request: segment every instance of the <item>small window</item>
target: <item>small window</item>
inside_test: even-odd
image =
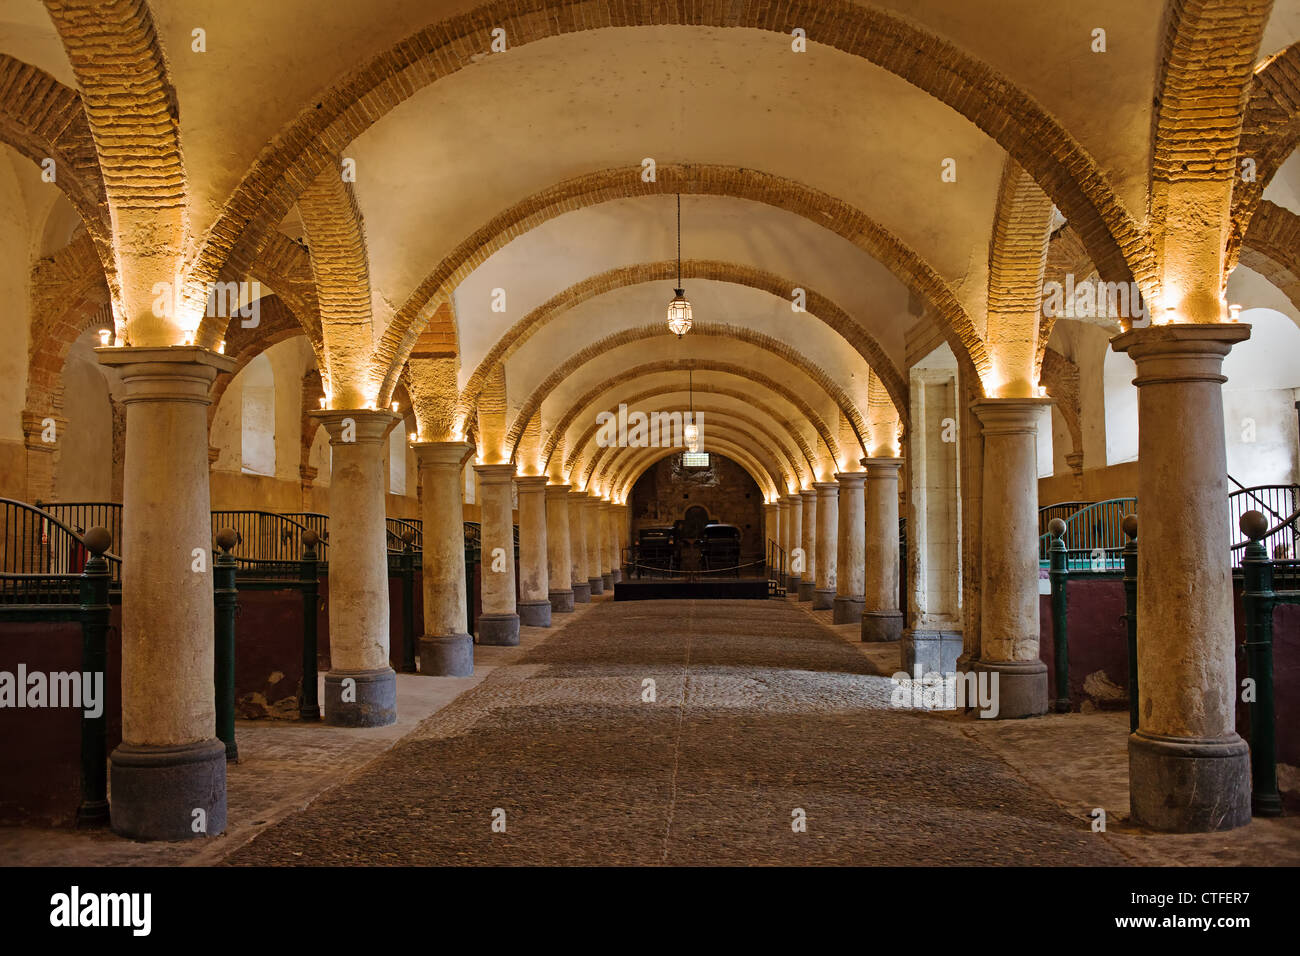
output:
[[[688,452],[682,453],[682,467],[695,468],[709,467],[709,452]]]

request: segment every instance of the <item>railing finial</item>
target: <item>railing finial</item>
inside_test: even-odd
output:
[[[1259,510],[1250,510],[1243,513],[1239,521],[1239,527],[1243,534],[1253,542],[1257,542],[1267,535],[1269,530],[1267,518]]]
[[[1061,539],[1066,531],[1066,524],[1060,517],[1055,517],[1050,520],[1048,527],[1048,531],[1051,536],[1057,539]]]
[[[1129,514],[1123,518],[1121,525],[1122,530],[1125,536],[1131,541],[1135,541],[1138,536],[1138,519],[1136,514]]]
[[[238,543],[239,537],[236,531],[230,528],[226,528],[218,531],[215,538],[216,543],[223,552],[229,553]]]
[[[107,529],[101,526],[97,526],[89,529],[85,534],[82,540],[87,550],[97,557],[100,556],[112,546],[112,535]]]

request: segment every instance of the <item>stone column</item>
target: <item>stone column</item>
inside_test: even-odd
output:
[[[971,663],[971,670],[997,675],[998,718],[1036,716],[1047,712],[1047,670],[1039,655],[1039,638],[1037,456],[1036,445],[1038,416],[1052,400],[1036,398],[985,398],[972,403],[984,435],[983,488],[996,490],[996,506],[984,508],[982,525],[981,602],[981,636],[979,660]]]
[[[472,446],[464,442],[426,442],[413,444],[420,472],[421,501],[420,508],[423,530],[422,580],[423,584],[424,632],[419,641],[420,674],[433,676],[473,676],[473,640],[468,631],[464,528],[462,464],[473,452]]]
[[[788,580],[791,545],[790,544],[790,527],[789,502],[788,497],[781,496],[776,503],[778,518],[779,537],[777,541],[785,556],[785,567],[782,573],[786,575],[786,580],[780,580],[781,585],[786,585]]]
[[[590,585],[590,592],[593,596],[603,594],[605,588],[602,570],[602,553],[599,516],[600,499],[592,494],[586,494],[582,502],[582,517],[586,549],[586,558],[588,581]]]
[[[835,482],[817,482],[813,485],[817,495],[816,526],[817,541],[816,548],[816,578],[812,604],[814,610],[832,609],[837,590],[838,546],[838,503],[839,485]]]
[[[839,484],[837,550],[837,589],[833,604],[833,624],[854,623],[861,621],[864,598],[864,562],[865,554],[864,535],[865,529],[863,485],[867,476],[863,473],[838,473],[834,476]]]
[[[386,514],[385,492],[387,436],[398,418],[389,411],[334,409],[311,412],[329,434],[332,456],[330,487],[330,558],[329,597],[331,669],[324,678],[324,719],[327,724],[352,727],[385,726],[396,721],[396,675],[389,663],[390,604],[385,524]]]
[[[571,558],[571,577],[575,603],[589,603],[591,596],[591,585],[588,574],[587,565],[586,524],[584,515],[587,497],[583,491],[570,489],[568,497]]]
[[[622,521],[622,507],[612,502],[608,505],[609,527],[609,545],[611,576],[611,584],[615,584],[621,581],[621,540],[620,525]]]
[[[113,545],[123,556],[121,630],[122,674],[122,741],[111,755],[112,830],[136,840],[177,840],[219,835],[226,829],[226,750],[215,734],[213,552],[207,455],[209,389],[217,374],[234,368],[234,359],[195,347],[151,348],[110,347],[96,350],[101,364],[119,369],[125,393],[127,451],[123,477],[124,538]],[[203,810],[204,827],[196,832],[194,810]]]
[[[768,541],[779,543],[779,514],[778,505],[774,502],[765,502],[763,505],[764,525],[763,538],[763,552],[766,560],[768,556]],[[771,574],[770,565],[766,572]]]
[[[543,476],[517,478],[519,523],[520,530],[519,571],[520,575],[518,612],[520,623],[527,626],[546,627],[551,626],[551,605],[549,593],[546,493],[547,478]]]
[[[1135,329],[1112,340],[1113,349],[1129,353],[1137,367],[1139,438],[1138,497],[1141,531],[1138,559],[1138,664],[1139,728],[1129,739],[1130,806],[1134,822],[1164,831],[1199,832],[1231,829],[1251,822],[1249,747],[1235,732],[1236,675],[1229,519],[1221,365],[1230,348],[1251,334],[1246,324],[1196,325],[1179,324]]]
[[[598,536],[598,552],[600,556],[601,575],[603,587],[606,591],[613,590],[613,563],[611,557],[611,537],[613,526],[612,517],[610,511],[611,503],[605,500],[597,499],[595,509],[595,519]]]
[[[801,535],[802,547],[805,553],[805,561],[798,585],[798,598],[799,602],[812,601],[816,585],[817,521],[817,492],[814,488],[800,491],[802,502]]]
[[[548,564],[548,598],[553,613],[569,613],[573,612],[575,599],[572,583],[572,566],[568,496],[570,489],[569,484],[553,484],[545,487]]]
[[[787,577],[786,584],[787,592],[797,595],[802,572],[793,570],[794,553],[803,546],[802,518],[803,502],[800,493],[796,492],[786,496],[784,500],[788,503],[789,528],[788,533],[789,546],[787,560]]]
[[[899,526],[898,503],[899,472],[903,463],[902,458],[863,458],[860,463],[866,468],[865,519],[864,601],[861,636],[863,641],[897,641],[902,634],[903,616],[898,602],[899,582],[899,553],[898,544]]]
[[[482,570],[482,615],[477,619],[480,644],[513,646],[518,644],[520,619],[516,609],[516,596],[512,513],[512,483],[514,479],[514,465],[508,464],[475,465],[481,498]]]

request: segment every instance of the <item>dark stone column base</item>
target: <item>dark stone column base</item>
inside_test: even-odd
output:
[[[552,606],[549,600],[537,602],[522,602],[517,603],[518,618],[521,625],[536,627],[550,627]]]
[[[440,636],[424,635],[419,639],[420,671],[421,675],[461,677],[473,675],[473,637],[467,633]]]
[[[798,585],[797,590],[797,600],[800,602],[807,602],[812,601],[815,589],[814,582],[805,582],[801,580]]]
[[[548,592],[548,598],[553,613],[571,613],[574,609],[575,597],[574,590],[553,590]]]
[[[1040,660],[1023,662],[1007,661],[981,661],[971,662],[970,670],[977,674],[986,672],[990,674],[989,692],[997,706],[997,713],[987,719],[1010,719],[1040,716],[1046,713],[1048,708],[1048,685],[1046,665]],[[996,692],[992,689],[993,674],[997,674]]]
[[[786,581],[786,587],[787,593],[792,593],[797,594],[800,583],[800,575],[792,574],[787,574]]]
[[[1149,735],[1140,730],[1129,737],[1130,816],[1133,823],[1160,831],[1182,833],[1223,831],[1247,825],[1251,819],[1249,746],[1235,733],[1217,738],[1184,738]]]
[[[620,568],[614,568],[611,572],[611,582],[614,584],[618,583],[622,581],[622,573]]]
[[[833,600],[833,624],[856,623],[861,620],[864,604],[864,597],[848,597],[836,595]]]
[[[226,747],[220,740],[210,739],[195,743],[170,746],[119,745],[111,754],[111,829],[117,834],[135,840],[186,840],[220,835],[226,828]]]
[[[604,594],[604,583],[602,577],[589,577],[588,582],[590,589],[590,594],[593,596]]]
[[[812,610],[832,609],[836,593],[834,589],[814,589],[812,600]]]
[[[387,667],[368,671],[330,671],[324,677],[324,722],[329,725],[347,727],[374,727],[392,725],[396,720],[396,674],[392,668]],[[345,681],[353,682],[347,687],[345,700]]]
[[[909,674],[937,672],[947,674],[969,669],[958,664],[963,648],[963,636],[961,632],[908,629],[901,633],[900,649],[902,669]]]
[[[573,583],[572,585],[573,603],[589,603],[591,599],[591,591],[589,582]]]
[[[612,573],[602,573],[601,578],[604,591],[611,591],[614,583]]]
[[[864,611],[862,617],[861,640],[865,642],[894,642],[900,640],[903,627],[903,616],[901,611]]]
[[[478,642],[484,645],[507,646],[517,646],[520,642],[519,632],[520,618],[518,614],[483,614],[477,619],[478,629]]]

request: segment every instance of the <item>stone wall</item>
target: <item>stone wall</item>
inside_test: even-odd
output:
[[[710,518],[740,528],[742,558],[753,557],[762,554],[762,512],[763,496],[754,480],[744,468],[727,458],[711,453],[708,468],[682,468],[680,454],[674,454],[652,465],[636,482],[629,498],[633,541],[641,527],[671,526],[692,504],[707,508]]]

